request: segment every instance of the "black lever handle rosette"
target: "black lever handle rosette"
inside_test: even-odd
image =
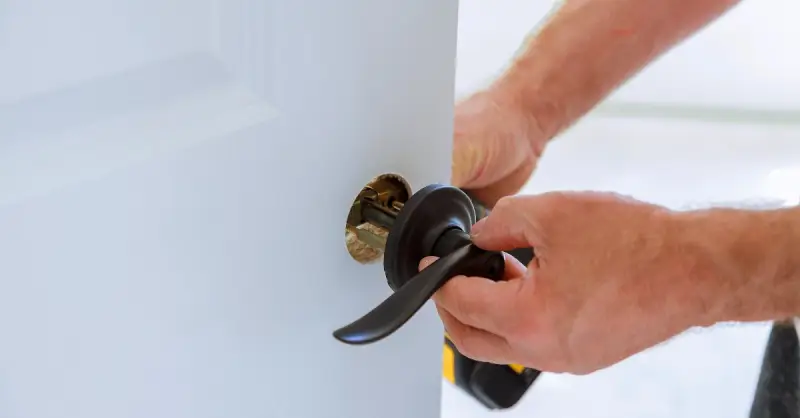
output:
[[[457,188],[433,183],[414,194],[399,213],[387,238],[384,260],[384,270],[389,285],[395,292],[417,274],[420,260],[427,256],[444,257],[464,245],[470,244],[469,234],[471,227],[476,221],[476,213],[471,199],[461,190]],[[454,237],[453,232],[461,232],[462,239],[448,240],[444,236]]]
[[[428,300],[437,290],[453,277],[461,275],[481,276],[494,280],[502,279],[504,272],[504,256],[499,252],[483,250],[473,245],[469,237],[470,228],[475,221],[475,210],[469,197],[458,188],[435,184],[426,187],[411,196],[395,219],[388,237],[384,258],[384,268],[389,285],[395,292],[377,307],[358,320],[334,332],[336,339],[349,344],[365,344],[377,341],[388,336],[408,321]],[[418,264],[424,257],[433,255],[441,258],[420,273]]]

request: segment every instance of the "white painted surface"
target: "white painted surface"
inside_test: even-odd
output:
[[[669,52],[614,95],[612,101],[653,102],[674,104],[719,105],[729,107],[761,107],[784,110],[800,108],[800,55],[795,42],[800,36],[800,27],[795,23],[800,11],[800,3],[795,0],[744,0],[735,9],[691,39]],[[491,2],[480,0],[461,0],[460,5],[459,39],[458,92],[465,93],[479,85],[497,72],[517,49],[524,37],[556,5],[556,1],[510,0]]]
[[[372,417],[436,418],[440,410],[442,326],[429,306],[393,337],[371,346],[354,348],[335,342],[330,332],[369,310],[389,292],[380,265],[361,266],[344,250],[344,220],[355,193],[374,176],[388,170],[405,175],[414,188],[447,180],[449,173],[457,1],[392,1],[122,0],[0,0],[0,353],[0,415],[4,418]]]

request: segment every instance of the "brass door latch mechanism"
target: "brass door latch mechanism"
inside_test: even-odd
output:
[[[360,240],[384,251],[383,265],[387,281],[394,293],[367,314],[333,333],[334,337],[343,343],[356,345],[373,343],[387,337],[404,325],[448,280],[459,275],[479,276],[496,281],[502,279],[504,272],[504,258],[501,252],[483,250],[472,243],[469,233],[479,214],[484,215],[489,212],[458,188],[437,184],[429,185],[409,197],[407,190],[388,178],[362,190],[352,208],[348,220],[348,228],[353,227]],[[443,374],[447,379],[491,409],[506,409],[515,405],[539,375],[538,371],[515,365],[500,365],[473,361],[461,354],[445,335]],[[511,253],[527,265],[533,258],[533,249],[520,249]],[[420,273],[418,266],[423,257],[434,255],[440,258]],[[366,223],[376,227],[371,230],[354,227]]]

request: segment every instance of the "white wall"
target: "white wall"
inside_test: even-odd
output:
[[[800,58],[790,52],[789,40],[800,36],[800,29],[789,20],[800,12],[800,4],[790,0],[772,0],[768,2],[748,2],[698,36],[666,56],[617,93],[591,116],[550,145],[540,166],[524,194],[556,189],[590,189],[609,190],[676,207],[692,203],[754,199],[775,202],[796,200],[800,170],[800,76]],[[691,332],[601,372],[588,376],[544,375],[516,409],[499,415],[511,418],[556,417],[606,418],[635,417],[746,417],[768,330],[764,323],[745,326],[722,326],[703,332]],[[513,0],[497,3],[473,0],[461,0],[461,11],[457,92],[462,95],[484,83],[516,49],[521,39],[551,5],[540,2]],[[445,382],[442,418],[483,418],[491,414]],[[709,122],[668,117],[675,111],[701,120],[704,113],[690,106],[713,105],[709,113],[717,118]],[[733,117],[724,107],[757,109]],[[653,117],[624,117],[643,109]],[[771,117],[783,124],[753,122]],[[628,103],[643,102],[650,106],[631,107]],[[784,113],[765,112],[774,109]]]
[[[615,99],[639,102],[710,104],[732,106],[752,106],[783,109],[800,107],[800,78],[794,76],[800,72],[800,57],[796,52],[796,41],[800,35],[800,26],[796,25],[796,18],[800,12],[800,3],[794,0],[744,1],[738,7],[647,69],[631,83],[614,95]],[[461,0],[460,7],[457,88],[459,93],[467,92],[492,75],[518,47],[521,39],[555,6],[553,0],[508,0],[500,2],[491,2],[483,0]]]

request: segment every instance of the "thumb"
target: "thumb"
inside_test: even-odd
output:
[[[541,243],[533,220],[535,215],[534,196],[512,196],[501,199],[488,215],[473,226],[471,232],[473,242],[478,246],[486,250],[507,251],[520,248],[536,247]]]

